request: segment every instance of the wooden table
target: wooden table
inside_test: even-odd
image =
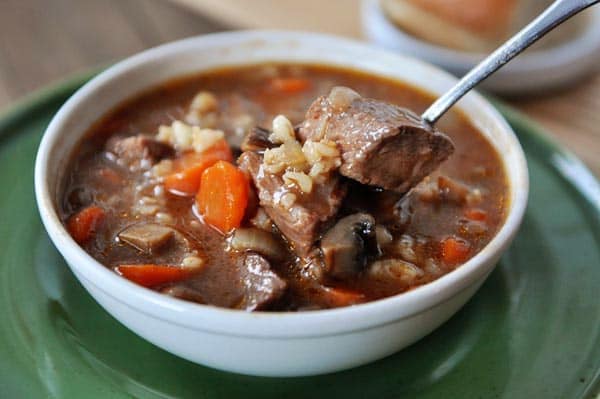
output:
[[[277,0],[179,0],[186,8],[161,0],[53,0],[49,2],[42,0],[2,0],[0,16],[0,107],[4,107],[21,96],[55,79],[63,77],[70,73],[121,58],[151,46],[179,38],[228,28],[250,28],[259,27],[305,29],[329,32],[356,37],[360,37],[358,0]],[[600,177],[600,73],[567,90],[535,98],[521,99],[509,99],[508,102],[542,124],[549,133],[582,158],[596,175]],[[335,24],[330,23],[330,15],[335,15]],[[189,8],[199,12],[190,14]]]

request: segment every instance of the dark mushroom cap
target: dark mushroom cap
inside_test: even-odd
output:
[[[364,213],[357,213],[345,217],[341,219],[330,229],[326,232],[321,241],[321,248],[327,272],[332,277],[341,279],[351,277],[362,271],[366,266],[369,260],[374,257],[379,255],[380,251],[377,244],[375,229],[375,219],[371,215]]]

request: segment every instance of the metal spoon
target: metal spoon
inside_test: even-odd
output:
[[[436,100],[421,116],[423,120],[432,125],[453,105],[471,89],[503,66],[520,53],[557,26],[581,11],[599,2],[600,0],[557,0],[544,12],[475,67],[447,92]]]

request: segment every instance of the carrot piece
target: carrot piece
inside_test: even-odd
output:
[[[190,277],[194,271],[193,269],[179,267],[175,266],[148,264],[126,264],[117,266],[114,270],[120,275],[135,283],[145,287],[151,287],[167,283],[180,281]]]
[[[476,221],[486,221],[487,217],[487,213],[484,211],[480,209],[476,208],[470,208],[472,209],[467,209],[465,212],[465,217],[468,219]]]
[[[302,78],[286,77],[278,77],[272,79],[269,83],[269,90],[276,91],[288,94],[293,94],[301,92],[307,90],[311,85],[310,80]]]
[[[196,203],[198,211],[203,217],[205,222],[216,228],[223,233],[226,233],[237,227],[239,227],[244,216],[246,208],[248,204],[249,190],[249,183],[246,174],[228,162],[223,161],[219,161],[204,171],[201,180],[200,188],[196,197]]]
[[[201,153],[197,153],[193,152],[185,154],[180,158],[174,161],[174,169],[176,172],[165,177],[164,182],[165,189],[174,194],[185,196],[192,196],[196,194],[200,185],[202,173],[208,168],[220,160],[232,161],[233,157],[228,143],[224,140],[220,140],[215,144]]]
[[[363,302],[365,301],[365,297],[362,293],[343,288],[335,287],[323,287],[324,298],[326,302],[329,306],[336,307],[340,307],[347,306]]]
[[[165,189],[175,195],[188,196],[192,196],[196,194],[200,185],[202,173],[220,159],[218,157],[208,156],[200,158],[193,156],[197,159],[194,164],[179,171],[165,177],[164,184]],[[192,158],[191,156],[185,158]]]
[[[213,145],[201,153],[205,155],[211,154],[220,157],[220,160],[233,161],[233,156],[228,142],[224,139],[219,140]]]
[[[470,253],[470,245],[466,241],[459,239],[455,237],[446,237],[441,243],[441,251],[442,259],[445,264],[451,265],[455,265],[464,262],[468,257]]]
[[[67,222],[67,229],[75,241],[79,244],[84,244],[92,238],[98,226],[104,218],[105,214],[104,210],[97,206],[88,206],[70,217]]]

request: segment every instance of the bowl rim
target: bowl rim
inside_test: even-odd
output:
[[[600,47],[600,7],[591,7],[588,9],[589,15],[585,28],[574,37],[569,40],[547,47],[524,53],[498,72],[498,74],[534,73],[543,70],[553,70],[563,68],[577,60],[596,55]],[[424,40],[405,31],[392,22],[385,14],[378,0],[363,0],[361,8],[363,31],[368,31],[368,24],[376,22],[384,28],[390,37],[398,43],[404,42],[413,48],[421,48],[421,56],[426,57],[439,63],[450,66],[454,69],[470,69],[489,54],[482,52],[472,52],[443,46]],[[404,50],[397,46],[397,50]]]
[[[85,84],[61,107],[46,129],[38,150],[35,166],[35,194],[41,218],[49,236],[76,276],[120,303],[136,311],[181,327],[206,332],[234,336],[276,339],[301,338],[352,333],[396,322],[416,315],[441,304],[486,277],[495,265],[495,259],[507,248],[519,227],[526,207],[529,184],[526,160],[522,149],[512,129],[495,108],[476,92],[468,93],[469,100],[490,119],[509,142],[516,162],[508,165],[503,154],[499,154],[504,163],[512,199],[504,223],[492,239],[479,253],[455,270],[427,284],[407,292],[390,297],[353,306],[332,309],[298,312],[250,312],[193,303],[170,297],[137,285],[121,277],[102,265],[76,244],[60,221],[52,199],[47,177],[56,171],[49,164],[50,156],[64,128],[65,119],[78,109],[81,102],[120,75],[134,70],[153,60],[191,48],[200,49],[206,46],[231,45],[261,41],[268,45],[269,41],[282,40],[307,44],[311,42],[327,43],[333,46],[342,46],[399,62],[404,62],[440,77],[451,83],[457,81],[454,77],[424,62],[344,38],[328,35],[298,31],[266,30],[247,30],[216,33],[180,40],[149,49],[121,61],[102,72]],[[418,83],[405,80],[409,84],[418,88]],[[147,85],[148,89],[157,86],[155,82]],[[114,103],[113,107],[127,99],[123,98]],[[465,115],[474,122],[469,113],[465,111]],[[323,65],[335,65],[324,60]],[[85,133],[85,128],[78,137]]]

